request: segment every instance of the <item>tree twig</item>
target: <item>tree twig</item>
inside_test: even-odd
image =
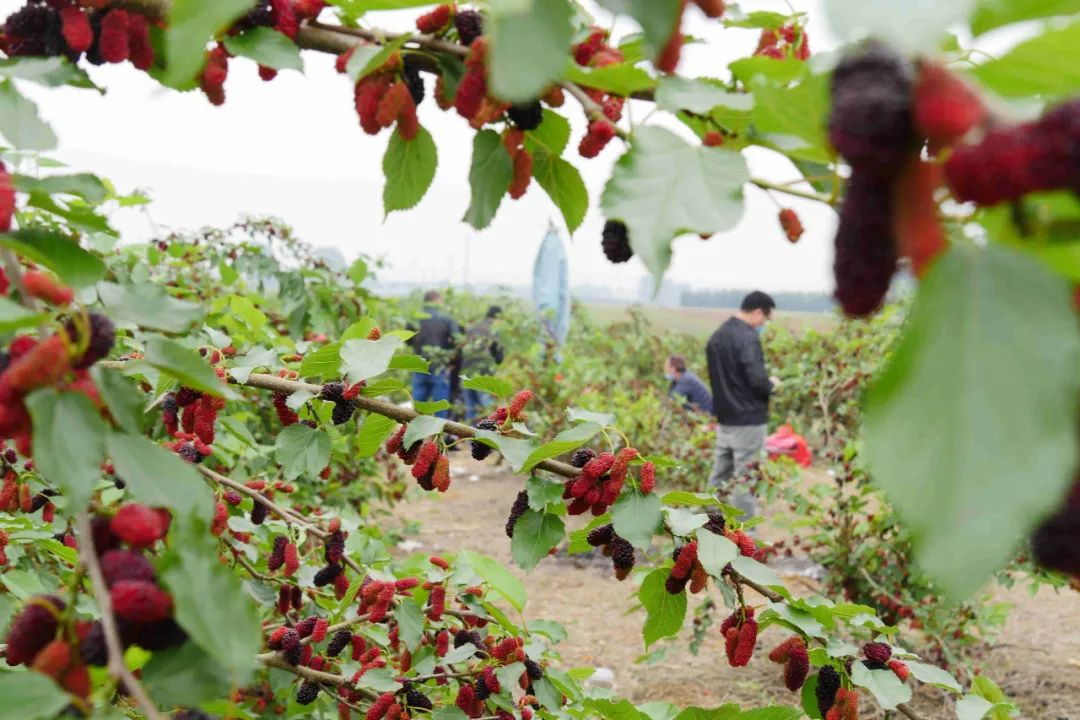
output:
[[[122,684],[127,692],[149,720],[166,720],[147,693],[139,681],[127,667],[124,658],[124,652],[113,613],[111,599],[97,556],[93,541],[93,534],[88,513],[83,511],[77,515],[76,524],[79,532],[78,553],[90,579],[94,595],[102,616],[101,621],[105,641],[108,652],[108,669],[113,678]]]

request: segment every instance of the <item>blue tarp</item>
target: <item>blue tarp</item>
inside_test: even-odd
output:
[[[533,298],[535,307],[545,330],[545,342],[553,342],[557,346],[561,346],[565,341],[569,330],[571,302],[569,290],[568,269],[568,260],[562,241],[555,229],[551,227],[547,232],[535,260],[533,279]]]

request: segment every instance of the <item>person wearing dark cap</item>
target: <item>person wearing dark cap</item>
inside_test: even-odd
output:
[[[685,357],[673,353],[666,359],[664,369],[665,377],[670,383],[668,396],[681,402],[684,408],[698,412],[711,414],[713,410],[713,401],[709,390],[698,376],[688,368]]]
[[[488,308],[485,318],[469,327],[466,333],[463,351],[462,373],[469,377],[492,374],[496,365],[501,364],[504,354],[493,329],[494,322],[502,313],[501,307],[492,305]],[[491,397],[485,393],[471,388],[464,388],[462,394],[465,406],[465,417],[470,422],[478,417],[490,403]]]
[[[760,458],[764,446],[769,410],[769,398],[780,381],[770,377],[765,365],[760,336],[771,317],[775,302],[767,293],[755,291],[744,297],[739,311],[713,333],[705,347],[713,399],[713,410],[718,422],[714,467],[708,483],[718,491],[723,491],[732,479],[741,479],[748,466]],[[749,516],[757,513],[756,500],[744,489],[733,492],[731,503]]]

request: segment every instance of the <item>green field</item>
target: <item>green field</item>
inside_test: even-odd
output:
[[[735,312],[730,309],[692,308],[688,307],[671,308],[636,305],[597,303],[586,303],[585,307],[596,321],[609,323],[628,319],[630,310],[640,311],[651,322],[661,328],[703,336],[707,336]],[[811,329],[824,330],[836,325],[836,316],[825,313],[787,312],[777,311],[773,320],[785,328],[796,332]]]

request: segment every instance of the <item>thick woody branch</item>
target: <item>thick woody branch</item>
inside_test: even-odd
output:
[[[902,703],[898,705],[896,709],[911,720],[928,720],[926,717],[916,711],[907,704]]]

